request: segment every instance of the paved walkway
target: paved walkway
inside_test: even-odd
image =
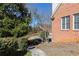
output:
[[[40,49],[36,48],[29,50],[32,52],[32,56],[46,56],[46,53]]]

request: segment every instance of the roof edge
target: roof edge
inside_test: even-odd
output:
[[[62,3],[59,3],[55,9],[52,15],[52,19],[55,14],[57,10],[58,10]]]

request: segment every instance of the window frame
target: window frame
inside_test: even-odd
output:
[[[63,29],[63,27],[62,23],[63,19],[62,18],[64,17],[61,17],[61,30],[70,30],[70,27],[68,29],[66,23],[67,23],[66,19],[67,21],[66,17],[69,17],[69,23],[70,21],[70,16],[64,16],[65,18],[65,29]],[[69,25],[70,26],[70,22]]]
[[[78,14],[79,14],[79,13],[77,13],[73,15],[73,30],[79,30],[79,29],[76,29],[75,26],[75,15]]]

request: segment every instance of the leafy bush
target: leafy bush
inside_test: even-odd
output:
[[[23,56],[32,56],[32,52],[30,51],[29,51]]]
[[[27,38],[20,38],[17,40],[18,44],[19,50],[23,50],[21,51],[26,50],[27,46],[27,41],[28,43]]]
[[[0,55],[4,55],[8,56],[12,55],[10,56],[15,55],[23,55],[27,52],[26,48],[27,50],[27,39],[25,38],[0,38]]]
[[[25,4],[18,4],[20,3],[16,4],[11,4],[7,3],[9,4],[0,4],[0,55],[15,55],[16,53],[16,55],[21,53],[23,52],[24,53],[26,52],[23,50],[26,50],[27,44],[27,39],[25,38],[18,38],[25,35],[27,35],[28,32],[32,30],[28,30],[31,28],[29,25],[30,24],[32,19],[31,18],[31,12],[30,14],[29,9],[25,8],[24,5]],[[16,50],[18,50],[19,48],[22,52],[17,53],[19,52]],[[14,38],[5,38],[7,37],[16,37]]]
[[[0,55],[12,55],[17,51],[18,45],[17,47],[17,42],[15,38],[0,38]]]
[[[47,38],[49,34],[47,33],[49,32],[44,31],[40,33],[41,38],[42,37],[44,42],[47,41]]]

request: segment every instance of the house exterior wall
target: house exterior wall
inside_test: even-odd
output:
[[[52,38],[53,36],[52,41],[57,43],[58,42],[63,42],[61,43],[66,42],[79,42],[79,30],[75,31],[77,30],[73,30],[73,14],[78,13],[79,13],[79,4],[77,3],[69,3],[71,4],[67,3],[62,3],[54,15],[55,18],[52,22]],[[70,18],[70,29],[68,30],[61,30],[61,17],[68,16],[69,14]]]

